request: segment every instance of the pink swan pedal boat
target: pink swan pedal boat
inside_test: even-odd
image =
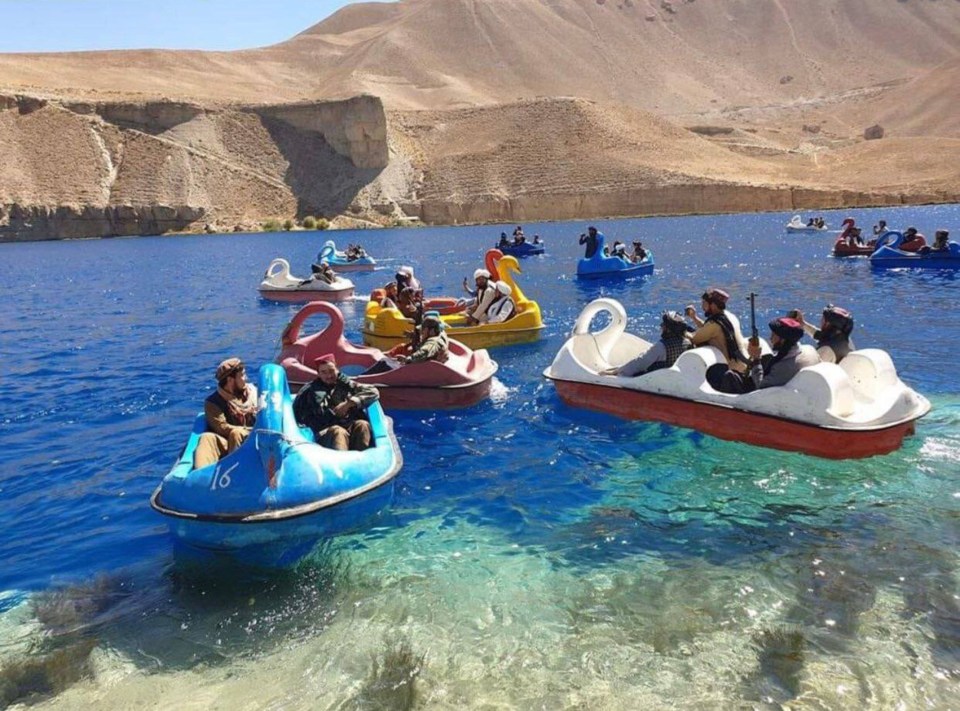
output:
[[[356,288],[351,281],[338,276],[332,284],[319,279],[307,280],[291,275],[289,263],[284,258],[275,258],[268,267],[258,289],[262,298],[275,301],[298,303],[321,300],[328,301],[343,301],[353,297]]]
[[[626,314],[620,302],[602,297],[584,307],[571,335],[543,375],[553,382],[561,399],[567,404],[635,420],[656,421],[696,430],[723,439],[833,459],[861,458],[891,452],[901,447],[904,438],[915,431],[915,422],[930,410],[930,402],[900,381],[889,354],[876,348],[850,352],[839,364],[821,362],[803,369],[784,385],[736,395],[718,392],[707,383],[706,372],[711,366],[726,362],[719,350],[708,346],[685,351],[673,366],[634,377],[603,375],[605,369],[625,364],[651,347],[650,343],[625,331]],[[604,311],[610,315],[610,324],[596,333],[589,331],[593,318]]]
[[[472,350],[452,338],[449,342],[449,358],[443,363],[432,361],[408,364],[387,372],[351,376],[359,382],[375,385],[380,390],[381,402],[385,409],[454,409],[472,406],[489,396],[493,378],[498,369],[497,363],[491,360],[486,350]],[[339,366],[369,369],[385,356],[376,348],[354,346],[344,338],[344,320],[341,312],[334,305],[324,302],[313,302],[304,306],[285,328],[281,338],[281,352],[275,361],[284,369],[293,392],[316,377],[316,370],[311,364],[314,359],[328,353],[334,353]],[[317,314],[325,314],[330,320],[323,330],[301,338],[301,329],[307,318]]]

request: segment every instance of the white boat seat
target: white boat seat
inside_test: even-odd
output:
[[[899,381],[895,367],[888,353],[878,349],[864,349],[849,353],[838,366],[846,372],[857,395],[868,400],[875,400],[889,390],[897,387]]]

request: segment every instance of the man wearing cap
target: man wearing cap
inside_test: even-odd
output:
[[[691,346],[684,337],[690,327],[686,324],[682,316],[675,311],[664,311],[661,316],[661,339],[638,357],[617,368],[612,368],[603,372],[607,374],[628,377],[634,377],[656,370],[671,367],[683,352]]]
[[[698,328],[692,333],[687,335],[694,347],[709,345],[718,349],[726,359],[729,368],[740,373],[746,373],[747,366],[746,344],[740,332],[739,322],[734,315],[726,311],[726,305],[730,295],[720,289],[711,287],[702,294],[702,306],[705,318],[701,320],[692,304],[686,307],[686,315],[693,320]]]
[[[803,328],[817,343],[817,352],[822,362],[839,363],[852,351],[856,348],[850,336],[854,327],[854,320],[852,314],[845,309],[830,304],[823,310],[820,327],[816,328],[811,324],[805,322],[802,311],[792,310],[788,315],[799,322]]]
[[[775,354],[761,358],[760,343],[751,343],[748,347],[750,359],[750,383],[743,382],[744,388],[741,393],[756,388],[764,388],[785,385],[802,369],[820,362],[819,356],[811,349],[802,349],[799,344],[805,332],[799,321],[788,317],[782,317],[769,322],[770,334],[770,345]]]
[[[512,288],[505,281],[495,282],[495,292],[494,297],[486,311],[477,319],[481,323],[488,323],[492,324],[504,322],[516,314],[516,305],[512,298]]]
[[[246,382],[245,366],[239,358],[229,358],[220,363],[216,370],[217,390],[205,399],[204,407],[207,429],[200,437],[194,453],[194,469],[199,469],[213,464],[239,447],[250,433],[256,417],[257,407],[257,390],[255,386]]]
[[[314,364],[317,370],[317,378],[300,390],[293,403],[294,414],[298,423],[313,430],[315,441],[323,446],[338,450],[364,450],[370,446],[373,437],[365,413],[366,408],[379,399],[379,392],[374,386],[358,383],[340,372],[331,353],[315,359]]]
[[[423,362],[433,360],[443,363],[447,360],[449,353],[449,340],[445,331],[445,327],[438,312],[430,311],[425,314],[420,326],[420,344],[409,356],[399,355],[395,358],[402,364]]]

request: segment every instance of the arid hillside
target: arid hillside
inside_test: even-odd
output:
[[[413,217],[433,222],[692,212],[960,200],[960,117],[960,2],[943,0],[405,0],[393,3],[354,3],[282,44],[237,52],[141,51],[0,55],[0,147],[10,159],[0,165],[0,239],[182,229],[248,227],[268,218],[345,214],[383,225]],[[376,119],[330,108],[362,93],[376,103]]]

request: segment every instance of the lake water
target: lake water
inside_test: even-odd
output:
[[[385,269],[351,276],[360,295],[387,281],[401,263],[414,266],[429,295],[455,295],[505,226],[348,232],[197,236],[0,245],[0,448],[0,706],[28,698],[51,708],[590,708],[948,708],[960,706],[960,565],[960,387],[956,379],[960,284],[953,273],[873,272],[866,260],[829,258],[834,235],[785,235],[786,214],[594,221],[610,240],[642,238],[657,260],[655,275],[619,284],[579,283],[573,276],[584,222],[526,225],[547,242],[547,255],[522,261],[521,285],[543,310],[546,329],[540,343],[494,350],[500,369],[493,400],[457,413],[392,413],[405,460],[393,506],[376,529],[326,542],[296,569],[271,577],[176,564],[165,522],[149,508],[148,497],[177,456],[222,358],[239,354],[253,369],[275,357],[280,332],[297,307],[261,302],[255,289],[271,257],[284,256],[303,275],[325,240],[360,241]],[[757,291],[760,323],[797,306],[814,319],[828,301],[854,312],[857,344],[889,350],[904,381],[931,399],[934,408],[897,453],[861,461],[834,462],[727,442],[657,424],[627,422],[563,406],[542,376],[584,304],[603,294],[623,301],[634,333],[655,335],[659,311],[694,303],[708,284],[730,291],[732,308],[746,324],[746,293]],[[931,235],[938,226],[960,232],[960,206],[823,212],[832,227],[850,213],[868,229],[878,218]],[[349,338],[359,343],[363,300],[345,305]]]

